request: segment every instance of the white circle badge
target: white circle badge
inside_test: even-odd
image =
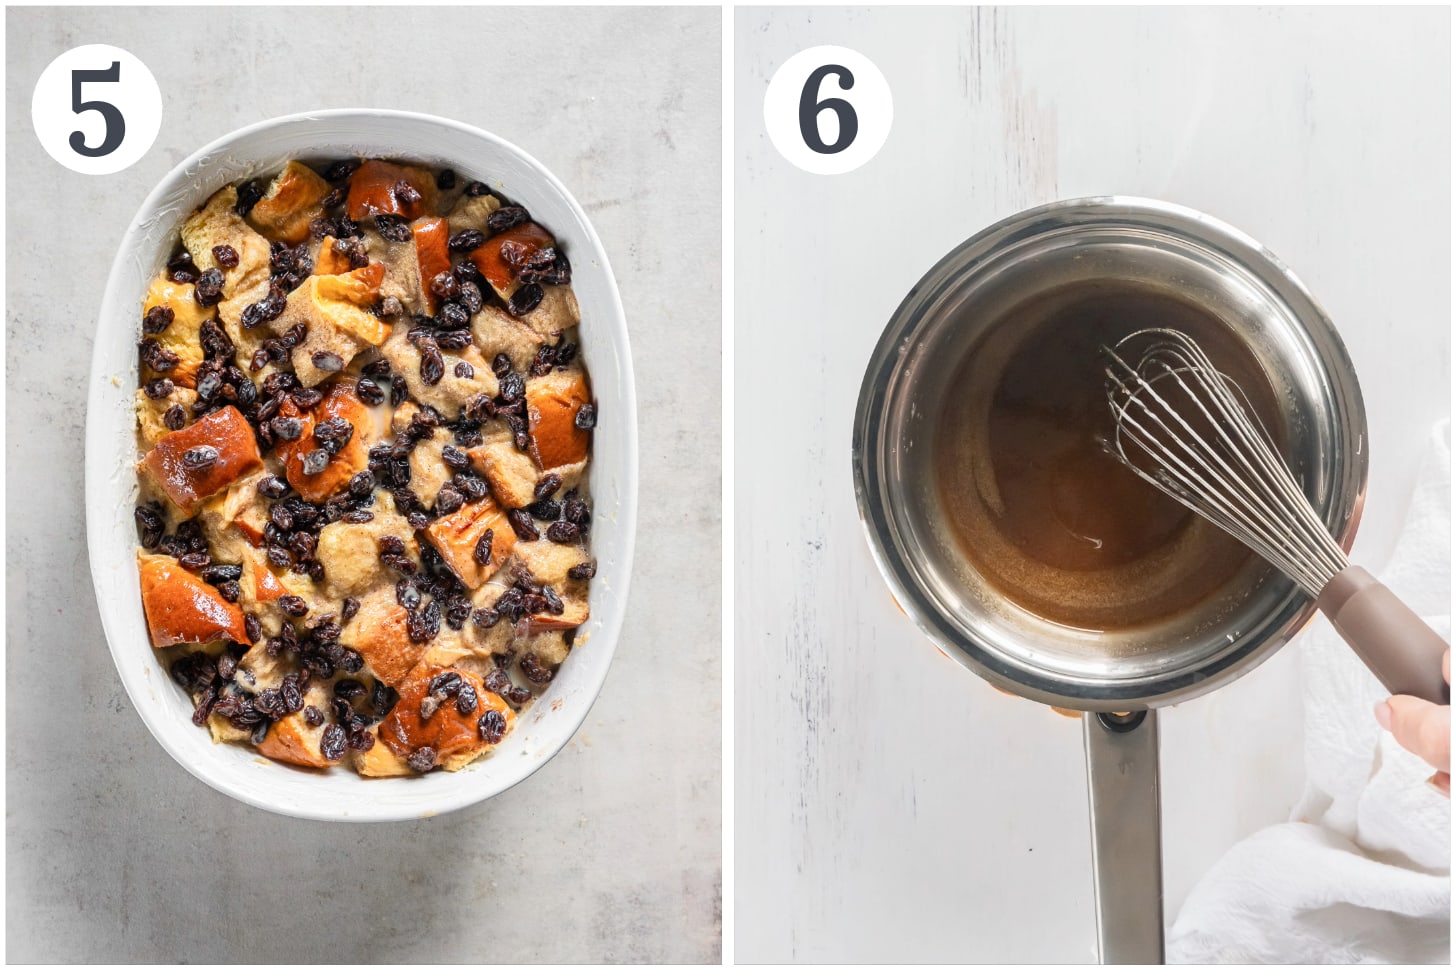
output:
[[[76,47],[53,59],[37,80],[32,99],[32,121],[37,137],[49,155],[69,169],[86,174],[99,175],[120,172],[141,158],[151,147],[161,126],[162,98],[155,78],[143,62],[123,49],[102,43]]]
[[[817,174],[841,174],[855,170],[873,158],[886,141],[893,119],[893,101],[888,83],[877,67],[859,52],[838,46],[817,46],[794,54],[776,71],[769,84],[764,103],[765,126],[773,144],[784,157],[799,168]]]

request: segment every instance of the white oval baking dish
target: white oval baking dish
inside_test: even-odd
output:
[[[100,614],[117,670],[136,710],[160,744],[189,772],[221,792],[263,809],[301,818],[353,821],[396,820],[441,814],[495,795],[524,779],[559,751],[582,723],[606,677],[623,621],[634,545],[638,464],[633,372],[624,313],[605,251],[580,204],[554,175],[521,149],[487,132],[444,118],[400,111],[340,109],[275,118],[236,131],[201,149],[170,171],[142,204],[118,248],[100,309],[90,377],[86,437],[87,543]],[[141,299],[175,244],[180,223],[213,192],[232,181],[274,173],[289,159],[318,160],[354,155],[397,157],[453,168],[463,179],[479,179],[526,208],[564,244],[573,266],[573,287],[582,311],[581,346],[601,416],[594,438],[589,487],[595,503],[591,547],[600,567],[590,589],[590,618],[556,677],[493,754],[456,773],[436,772],[420,777],[364,779],[344,767],[321,773],[270,762],[246,747],[215,743],[190,721],[191,701],[172,681],[151,648],[139,593],[133,509],[137,490],[133,395],[136,384]]]

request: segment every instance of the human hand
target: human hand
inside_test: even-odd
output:
[[[1438,770],[1428,781],[1435,788],[1450,798],[1451,709],[1449,705],[1440,706],[1408,695],[1396,695],[1376,705],[1375,716],[1382,728],[1387,729],[1401,746],[1419,757]],[[1450,680],[1450,652],[1449,647],[1443,656],[1443,676],[1449,686]]]

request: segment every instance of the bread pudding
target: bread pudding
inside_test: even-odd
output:
[[[580,322],[567,255],[548,229],[483,183],[402,160],[375,158],[315,165],[292,160],[275,176],[223,187],[183,223],[177,251],[142,298],[137,411],[140,594],[152,643],[215,742],[250,745],[266,758],[319,771],[343,764],[371,778],[458,769],[491,752],[567,657],[589,610],[591,505],[586,476],[597,412],[575,334]]]

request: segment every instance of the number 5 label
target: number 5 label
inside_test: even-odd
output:
[[[126,51],[109,45],[95,44],[73,48],[53,60],[37,81],[32,100],[32,120],[37,137],[49,155],[69,169],[86,174],[109,174],[121,171],[140,159],[152,146],[160,127],[162,108],[161,95],[153,75],[141,61]]]
[[[878,67],[858,52],[838,46],[819,46],[802,51],[789,58],[772,77],[764,101],[764,121],[772,143],[785,158],[798,167],[815,174],[841,174],[857,169],[874,157],[888,137],[893,117],[893,103],[889,87]]]

